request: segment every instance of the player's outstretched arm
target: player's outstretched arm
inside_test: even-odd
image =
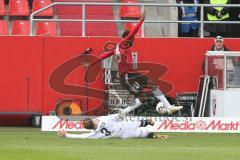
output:
[[[113,55],[114,55],[114,50],[109,51],[105,52],[101,55],[100,56],[97,60],[90,64],[89,67],[90,67],[103,60]]]
[[[59,130],[58,132],[57,130],[57,135],[61,137],[66,137],[67,132],[64,130]]]
[[[102,136],[101,138],[102,134],[99,134],[95,132],[86,133],[78,134],[70,134],[65,131],[65,130],[61,130],[57,132],[57,135],[61,137],[68,138],[72,138],[87,139],[91,139],[102,138]]]
[[[146,12],[144,12],[141,19],[140,20],[137,24],[130,32],[127,36],[120,41],[120,43],[124,41],[127,41],[133,39],[131,38],[135,38],[134,37],[139,30],[141,26],[145,19]]]
[[[83,134],[70,134],[68,133],[64,130],[59,130],[57,133],[58,136],[66,138],[87,138],[88,137],[87,133]]]

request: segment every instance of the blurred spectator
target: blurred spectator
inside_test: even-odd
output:
[[[240,8],[238,7],[231,7],[230,10],[230,16],[232,21],[240,21]],[[240,29],[240,24],[232,24],[232,29],[230,35],[231,33],[231,37],[238,37],[239,39],[240,35],[240,31],[239,27]],[[232,4],[240,4],[240,0],[232,0]]]
[[[205,7],[207,14],[206,16],[208,21],[228,21],[230,20],[230,16],[229,12],[230,8],[228,7]],[[216,24],[205,24],[205,27],[206,31],[210,32],[210,36],[213,37],[218,36],[216,35],[228,36],[228,34],[231,28],[231,25],[227,24],[218,24],[214,23]],[[207,4],[211,4],[215,5],[220,4],[231,4],[231,0],[205,0],[204,3]]]
[[[224,44],[224,40],[222,36],[216,36],[216,38],[214,40],[214,45],[213,45],[211,50],[214,51],[229,51],[228,47],[227,49],[226,46]]]
[[[211,51],[230,51],[224,44],[224,40],[222,36],[216,36],[215,40],[214,38],[214,43],[211,49]],[[205,60],[203,60],[202,67],[202,73],[205,74]]]
[[[179,7],[178,10],[178,16],[179,20],[188,21],[195,21],[199,20],[200,11],[199,7],[196,7],[192,6],[190,7]],[[179,25],[179,36],[182,37],[197,37],[198,35],[199,23],[182,23],[180,24]],[[178,3],[182,4],[199,4],[199,1],[197,0],[183,0]]]
[[[213,66],[209,68],[208,69],[208,76],[210,76],[209,88],[211,89],[218,88],[223,88],[223,67],[223,57],[216,57],[213,59],[209,59],[207,63],[214,64],[214,68]],[[224,40],[222,36],[217,36],[214,40],[214,44],[211,49],[211,51],[230,51],[224,44]],[[205,76],[205,58],[203,59],[202,68],[202,72]],[[209,92],[208,94],[210,94],[210,89]]]

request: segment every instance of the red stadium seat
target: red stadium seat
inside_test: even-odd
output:
[[[125,30],[129,30],[129,31],[134,27],[136,27],[134,26],[138,23],[126,23],[125,26]],[[141,37],[142,32],[142,28],[140,28],[136,35],[136,37]]]
[[[26,20],[16,20],[12,22],[12,35],[29,35],[30,31],[30,22]]]
[[[125,18],[130,19],[137,19],[141,18],[141,14],[140,7],[138,6],[121,6],[120,9],[120,17],[124,19],[124,18],[127,19]],[[136,3],[139,1],[135,0],[121,0],[121,2],[126,3]]]
[[[0,0],[0,16],[4,16],[5,15],[5,11],[4,0]]]
[[[52,3],[52,1],[50,0],[35,0],[33,1],[32,12],[33,12],[42,8]],[[52,16],[54,15],[53,8],[50,8],[46,10],[41,12],[42,13],[37,14],[37,16]]]
[[[36,25],[36,35],[43,35],[52,36],[56,36],[58,35],[57,30],[57,23],[55,22],[38,22]]]
[[[9,31],[8,33],[8,21],[2,20],[0,20],[0,35],[8,35]]]
[[[29,16],[30,12],[28,2],[28,0],[9,0],[9,8],[8,15],[11,16]]]
[[[86,35],[89,36],[116,36],[118,35],[117,31],[117,27],[115,22],[87,22],[86,25]],[[60,34],[64,36],[81,36],[82,34],[82,23],[80,22],[60,22],[59,25],[60,30]],[[114,19],[113,15],[86,15],[86,18],[91,19],[105,19],[110,20]],[[72,18],[73,19],[80,19],[83,17],[80,15],[59,15],[58,18],[61,19],[68,19]]]

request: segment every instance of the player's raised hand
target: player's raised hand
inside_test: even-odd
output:
[[[59,130],[58,132],[57,130],[57,135],[61,137],[66,137],[67,132],[64,130]]]
[[[146,11],[144,11],[142,15],[142,18],[145,19],[146,13]]]

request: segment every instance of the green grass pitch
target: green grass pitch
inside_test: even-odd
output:
[[[218,134],[174,133],[169,133],[170,138],[167,140],[141,139],[110,139],[102,140],[104,139],[92,140],[68,139],[57,137],[55,132],[40,132],[40,129],[34,128],[4,127],[0,127],[0,160],[240,160],[240,138],[239,134]]]

